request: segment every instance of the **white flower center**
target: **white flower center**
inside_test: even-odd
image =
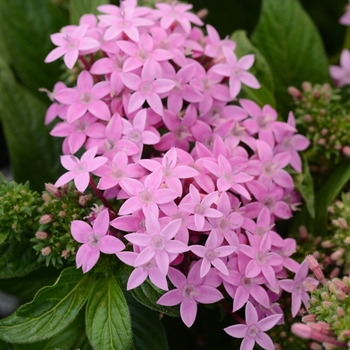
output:
[[[94,96],[89,92],[82,92],[79,97],[79,99],[80,103],[85,104],[91,104],[94,100]]]
[[[98,248],[101,244],[101,236],[99,234],[93,233],[87,235],[88,240],[88,244],[93,248]]]

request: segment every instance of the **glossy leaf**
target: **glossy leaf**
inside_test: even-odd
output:
[[[311,176],[308,163],[305,157],[302,157],[302,173],[295,175],[294,178],[295,186],[297,190],[301,195],[305,203],[310,215],[314,220],[315,216],[315,199],[313,181],[312,176]]]
[[[178,307],[168,307],[157,304],[157,302],[164,293],[159,289],[152,284],[147,278],[143,284],[136,288],[131,290],[130,291],[135,298],[141,303],[146,306],[154,310],[168,315],[177,317],[180,316],[179,309]]]
[[[88,301],[86,312],[86,332],[89,340],[92,346],[95,350],[104,349],[109,349],[128,350],[132,348],[132,336],[130,315],[128,306],[122,291],[113,276],[108,279],[98,279],[94,285],[91,293],[92,297]]]
[[[71,23],[75,24],[79,24],[79,20],[82,15],[87,14],[99,14],[98,10],[97,12],[97,6],[109,3],[109,1],[107,0],[72,0],[69,2],[70,18]]]
[[[44,118],[46,110],[46,105],[27,90],[16,83],[12,74],[5,62],[0,60],[0,108],[1,112],[0,116],[3,127],[7,145],[9,149],[11,165],[15,181],[25,183],[28,179],[32,190],[42,190],[45,182],[50,182],[54,183],[62,172],[63,172],[59,162],[59,156],[61,153],[61,141],[50,136],[48,128],[44,126]]]
[[[34,343],[30,344],[15,344],[15,350],[51,350],[56,349],[65,350],[78,349],[83,350],[82,345],[86,343],[85,323],[84,310],[82,309],[77,317],[68,328],[64,329],[63,331],[53,337],[49,339]],[[85,350],[93,348],[90,346],[84,348]]]
[[[294,86],[299,87],[303,81],[309,81],[313,83],[323,83],[330,82],[327,57],[319,34],[315,26],[305,11],[301,6],[297,0],[285,0],[281,1],[271,0],[263,0],[262,5],[262,10],[259,21],[252,36],[252,42],[259,50],[265,58],[271,69],[275,85],[275,96],[277,103],[277,108],[283,115],[287,115],[290,106],[291,98],[287,92],[288,86]]]
[[[61,72],[59,68],[61,64],[60,62],[49,64],[44,63],[45,56],[55,47],[51,42],[49,34],[57,32],[68,22],[59,3],[49,0],[10,0],[12,1],[0,0],[0,37],[3,41],[3,46],[9,57],[8,61],[11,65],[22,84],[30,89],[32,93],[44,101],[49,102],[44,94],[39,92],[37,88],[44,87],[50,89],[59,79]]]
[[[163,325],[160,319],[160,314],[146,307],[136,300],[130,293],[126,292],[125,295],[129,308],[131,316],[132,324],[134,347],[135,350],[152,350],[157,349],[168,350],[168,345],[167,340]],[[146,325],[152,325],[151,327],[147,327]]]
[[[28,274],[43,265],[37,262],[37,256],[32,243],[28,239],[24,239],[20,241],[3,242],[5,243],[0,244],[0,279],[4,279],[18,277],[23,276]]]
[[[0,339],[14,343],[29,343],[41,341],[50,338],[64,330],[76,317],[89,296],[94,280],[94,278],[87,274],[83,275],[81,271],[72,267],[63,270],[58,280],[53,286],[45,287],[38,292],[33,301],[20,307],[14,314],[0,321]]]
[[[322,187],[316,194],[315,199],[316,218],[315,223],[315,232],[321,236],[325,236],[327,232],[327,210],[328,206],[333,202],[340,193],[344,186],[350,179],[350,162],[348,161],[341,165],[337,166],[329,178]]]

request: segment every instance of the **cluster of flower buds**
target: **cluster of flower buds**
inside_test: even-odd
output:
[[[245,349],[252,348],[255,340],[264,348],[270,349],[272,342],[263,332],[283,320],[283,312],[276,303],[284,289],[294,294],[293,315],[307,299],[302,282],[306,277],[305,268],[290,257],[295,252],[296,242],[292,239],[283,239],[273,229],[276,219],[289,219],[299,198],[294,189],[293,177],[284,169],[289,165],[297,172],[301,172],[301,160],[298,152],[307,148],[310,141],[296,133],[294,115],[290,114],[287,123],[277,121],[277,111],[267,105],[261,107],[247,99],[236,100],[242,84],[259,89],[259,83],[248,70],[254,64],[254,55],[245,55],[238,60],[234,52],[236,44],[228,39],[221,40],[216,30],[208,24],[204,35],[201,29],[202,20],[190,11],[193,5],[156,3],[156,9],[137,6],[136,1],[127,0],[118,5],[99,5],[100,16],[84,15],[77,26],[68,26],[50,37],[57,47],[46,57],[46,63],[62,57],[70,70],[78,60],[83,68],[77,78],[77,86],[68,89],[62,82],[57,84],[51,96],[53,103],[46,114],[46,124],[58,116],[62,121],[54,126],[51,135],[64,138],[61,162],[66,171],[54,185],[60,187],[73,180],[77,189],[83,192],[90,186],[101,200],[106,209],[101,211],[91,225],[81,220],[72,220],[71,234],[81,245],[76,256],[77,266],[87,272],[94,267],[102,253],[115,254],[125,263],[134,267],[127,284],[128,290],[137,287],[148,278],[158,287],[168,291],[168,278],[176,288],[164,294],[157,303],[170,306],[181,303],[181,318],[187,326],[193,325],[197,311],[197,303],[213,303],[223,298],[219,285],[233,299],[233,312],[246,305],[247,322],[257,323],[254,332],[246,326],[241,333],[230,327],[226,332],[234,336],[249,334],[249,345]],[[288,270],[297,275],[295,280],[286,280]],[[79,159],[75,154],[83,147],[87,150]],[[118,215],[112,221],[107,208]],[[121,232],[110,235],[111,227]]]
[[[39,255],[38,260],[45,262],[47,266],[52,265],[58,268],[65,266],[67,262],[71,262],[75,261],[75,256],[79,245],[72,237],[70,230],[71,221],[79,218],[88,217],[91,212],[90,206],[92,198],[91,194],[85,195],[79,192],[71,185],[67,185],[59,189],[52,184],[46,184],[46,191],[43,192],[42,198],[44,202],[39,209],[40,210],[39,225],[35,237],[30,240],[34,243],[34,248]]]
[[[310,155],[310,162],[316,164],[311,170],[322,172],[326,171],[322,166],[327,165],[330,161],[332,165],[343,158],[350,156],[350,132],[348,126],[350,120],[349,107],[340,102],[341,98],[340,91],[329,86],[329,84],[319,85],[312,85],[308,82],[303,82],[301,91],[294,87],[289,87],[289,92],[293,98],[295,106],[294,112],[298,127],[311,142],[314,154]]]
[[[41,200],[39,194],[29,189],[29,183],[23,184],[19,184],[13,181],[0,181],[0,223],[1,229],[0,238],[0,242],[24,239],[24,235],[32,235],[33,226],[35,226],[35,220],[38,214],[38,209],[41,204]]]
[[[307,259],[310,268],[320,282],[319,288],[312,284],[304,283],[305,287],[309,290],[311,297],[309,301],[308,315],[304,316],[302,320],[306,324],[297,323],[292,326],[292,331],[300,337],[322,343],[326,349],[350,349],[350,323],[349,319],[350,311],[350,279],[347,275],[342,279],[336,278],[326,281],[316,259],[309,255]],[[313,345],[309,348],[317,348],[317,344]]]

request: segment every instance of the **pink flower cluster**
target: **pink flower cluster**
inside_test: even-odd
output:
[[[276,219],[289,219],[299,200],[292,177],[284,168],[289,165],[297,172],[301,172],[301,161],[298,152],[308,147],[310,141],[296,133],[294,117],[291,113],[287,123],[278,121],[276,111],[270,106],[259,107],[255,102],[245,99],[232,103],[240,92],[242,83],[253,88],[259,88],[258,80],[247,70],[254,64],[254,55],[248,55],[238,59],[234,53],[235,43],[228,39],[221,40],[215,29],[207,24],[206,35],[196,26],[203,26],[202,20],[190,12],[192,5],[158,3],[155,10],[137,6],[136,1],[128,0],[120,4],[99,6],[100,16],[84,15],[79,25],[65,27],[60,34],[54,34],[51,39],[57,47],[45,58],[48,63],[62,56],[69,69],[78,62],[84,68],[78,75],[77,86],[68,89],[63,83],[57,83],[51,97],[54,101],[46,114],[46,124],[58,116],[62,121],[54,126],[51,135],[64,138],[62,164],[68,171],[57,180],[55,186],[62,186],[73,179],[79,191],[84,192],[92,180],[91,173],[98,178],[97,190],[106,198],[118,200],[121,205],[114,220],[110,222],[104,211],[97,217],[96,230],[89,228],[85,237],[81,231],[85,226],[78,221],[72,223],[72,235],[83,245],[76,262],[86,272],[95,265],[100,252],[117,255],[120,260],[134,268],[129,278],[127,288],[132,289],[143,283],[147,277],[158,287],[168,292],[157,302],[168,306],[181,304],[181,318],[189,328],[194,322],[198,303],[212,303],[221,300],[224,292],[233,299],[233,312],[248,304],[247,312],[255,328],[247,331],[249,347],[253,346],[255,337],[278,322],[283,322],[282,311],[276,302],[284,289],[297,295],[293,308],[295,314],[306,297],[302,285],[295,289],[291,282],[279,283],[287,277],[287,271],[297,272],[300,265],[290,258],[297,246],[293,239],[282,239],[273,229]],[[120,232],[133,250],[125,250],[120,240],[107,240],[109,225]],[[83,147],[87,150],[80,159],[73,155]],[[167,277],[176,288],[169,292]],[[264,335],[264,344],[271,344]],[[281,317],[271,317],[275,312]]]

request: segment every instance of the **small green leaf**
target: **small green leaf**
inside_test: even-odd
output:
[[[81,346],[86,340],[85,326],[84,309],[82,309],[76,319],[73,321],[71,325],[58,334],[53,337],[49,339],[34,343],[30,344],[15,344],[15,350],[51,350],[55,349],[64,350],[80,349],[82,350]],[[92,349],[90,345],[89,349]]]
[[[134,347],[135,350],[152,350],[157,349],[168,350],[168,345],[167,340],[163,325],[160,319],[160,314],[144,306],[135,299],[130,293],[126,292],[125,295],[129,308],[131,316],[133,333]],[[145,327],[146,324],[151,324],[153,327]]]
[[[290,107],[291,99],[287,91],[289,86],[294,86],[299,87],[303,81],[309,81],[313,83],[323,83],[330,82],[328,70],[328,60],[319,34],[314,24],[297,0],[263,0],[262,5],[262,10],[259,21],[252,36],[252,42],[259,50],[266,60],[271,70],[275,85],[275,95],[278,110],[286,116]]]
[[[294,176],[295,187],[299,192],[304,200],[310,215],[314,220],[315,217],[315,199],[313,181],[309,168],[308,163],[305,157],[302,157],[302,173]]]
[[[89,296],[94,280],[90,275],[84,274],[79,270],[72,267],[63,270],[58,280],[53,286],[45,287],[38,292],[32,302],[22,306],[12,315],[0,321],[0,338],[6,341],[14,343],[28,343],[37,342],[51,337],[57,334],[70,325],[76,317]]]
[[[62,172],[62,169],[59,162],[59,157],[61,153],[61,141],[50,136],[48,128],[44,126],[44,118],[46,110],[46,105],[28,91],[16,83],[12,74],[8,66],[0,58],[0,107],[1,113],[0,117],[3,125],[6,140],[10,155],[11,165],[15,180],[19,183],[25,183],[28,179],[32,189],[42,190],[45,182],[50,182],[54,183]]]
[[[315,233],[321,236],[325,236],[327,232],[327,211],[328,207],[332,202],[339,194],[343,188],[346,183],[350,180],[350,162],[348,161],[341,165],[337,166],[334,171],[326,182],[316,194],[315,199],[316,218],[315,223]]]
[[[152,284],[147,278],[140,286],[130,291],[133,296],[141,303],[146,306],[156,311],[172,316],[176,317],[180,316],[179,309],[178,307],[168,307],[157,304],[157,302],[164,293],[159,289]]]
[[[69,3],[70,18],[70,22],[74,24],[78,24],[79,22],[80,17],[85,14],[98,14],[97,8],[100,4],[101,5],[109,3],[109,1],[107,0],[71,0]]]
[[[26,275],[36,269],[43,265],[37,262],[37,256],[32,244],[28,239],[24,239],[21,241],[17,241],[5,242],[0,245],[0,279],[4,279],[18,277]]]
[[[4,242],[7,238],[9,234],[8,230],[7,232],[0,232],[0,244]]]
[[[102,278],[96,281],[91,293],[92,295],[88,302],[86,312],[86,330],[88,338],[93,348],[97,350],[104,349],[109,349],[128,350],[132,348],[132,336],[130,315],[128,306],[122,291],[113,276],[106,280]]]

